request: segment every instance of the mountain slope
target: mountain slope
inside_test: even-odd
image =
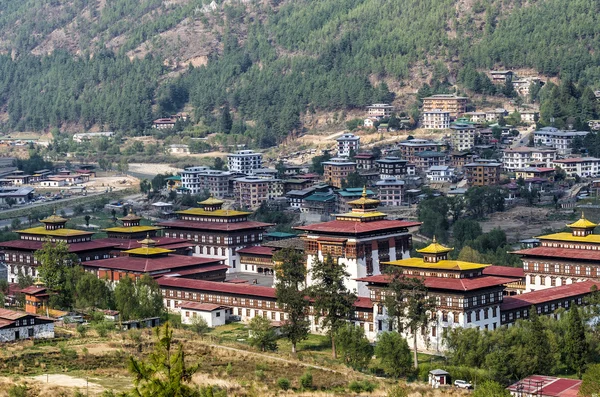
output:
[[[373,101],[392,99],[384,80],[417,86],[426,81],[454,81],[461,67],[535,68],[542,73],[589,84],[600,80],[600,3],[593,0],[486,0],[289,0],[265,2],[233,2],[203,4],[202,0],[142,0],[0,1],[0,47],[13,56],[1,58],[0,100],[10,115],[4,129],[41,129],[76,121],[84,125],[103,124],[108,128],[136,131],[147,127],[154,116],[178,110],[188,102],[195,108],[197,118],[211,129],[218,129],[217,113],[226,104],[237,114],[232,130],[251,136],[262,146],[274,145],[291,131],[301,128],[300,116],[315,109],[340,110],[363,106]],[[72,54],[61,53],[37,60],[26,53],[45,54],[60,46]],[[100,60],[85,54],[101,54]],[[187,64],[206,65],[187,69]],[[111,56],[104,47],[117,53]],[[113,94],[118,100],[110,104]]]

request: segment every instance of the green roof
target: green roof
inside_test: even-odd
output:
[[[363,192],[363,188],[347,188],[345,189],[339,190],[338,193],[339,194],[343,197],[359,197],[361,196]],[[374,192],[369,189],[366,191],[367,195],[374,195]]]
[[[285,238],[294,237],[297,235],[292,233],[278,232],[269,232],[271,233],[266,233],[265,236],[272,237],[281,238]]]
[[[181,180],[181,176],[179,175],[175,175],[177,176],[173,176],[165,178],[165,180],[175,180],[179,181]]]
[[[332,194],[322,194],[316,193],[304,199],[306,201],[312,201],[325,202],[333,200],[335,200],[335,196]]]
[[[445,155],[445,154],[440,152],[434,151],[421,151],[423,152],[419,152],[415,153],[416,156],[423,157],[444,157]]]

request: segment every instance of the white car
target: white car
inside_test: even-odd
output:
[[[454,386],[464,389],[471,389],[473,385],[464,380],[455,380],[454,382]]]

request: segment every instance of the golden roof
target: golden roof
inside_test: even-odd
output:
[[[50,236],[65,237],[85,235],[90,235],[95,233],[90,232],[74,229],[70,229],[64,228],[52,230],[47,230],[43,225],[38,227],[30,228],[16,231],[17,233],[30,234],[45,235]]]
[[[143,246],[149,246],[147,247],[154,246],[156,243],[156,241],[151,239],[148,233],[146,237],[144,240],[137,242],[139,243]]]
[[[146,232],[154,230],[159,230],[162,228],[155,226],[145,226],[139,225],[141,226],[119,227],[113,227],[104,229],[104,231],[109,232],[133,233],[137,233],[146,231]]]
[[[224,204],[224,201],[213,197],[213,194],[211,193],[208,199],[197,203],[201,205],[208,206],[220,205]]]
[[[377,205],[381,202],[379,200],[370,198],[367,197],[367,191],[366,186],[364,186],[361,198],[351,201],[348,202],[349,205]]]
[[[129,212],[125,217],[119,218],[118,219],[122,221],[132,220],[141,220],[142,218],[134,213],[132,207],[130,207]]]
[[[40,220],[40,222],[45,223],[65,223],[69,220],[67,219],[56,215],[56,209],[55,207],[53,214],[50,216],[44,219]]]
[[[434,263],[424,262],[422,258],[409,258],[388,262],[383,262],[383,264],[404,267],[418,268],[436,270],[459,270],[463,271],[468,270],[482,269],[491,265],[488,264],[484,264],[453,260],[442,260]]]
[[[181,211],[177,211],[178,214],[185,214],[190,215],[220,217],[230,217],[246,215],[250,215],[252,212],[248,212],[233,210],[223,210],[223,209],[211,211],[206,210],[202,208],[192,208],[185,210]]]
[[[567,232],[562,232],[558,233],[550,234],[548,235],[538,236],[535,238],[546,240],[550,240],[570,242],[582,242],[589,243],[600,244],[600,235],[596,234],[590,234],[586,236],[575,236],[571,233]]]
[[[335,215],[337,219],[338,218],[358,218],[362,219],[377,218],[383,218],[387,217],[387,214],[378,211],[375,211],[371,212],[353,212]]]
[[[588,220],[584,217],[584,213],[582,212],[581,218],[575,222],[574,223],[568,224],[565,226],[572,228],[577,228],[590,229],[594,228],[598,225]]]
[[[166,253],[171,253],[175,251],[173,250],[155,247],[145,246],[142,247],[136,248],[124,251],[122,252],[129,254],[143,255],[146,256],[161,254]]]
[[[417,252],[427,254],[432,254],[445,253],[453,251],[453,248],[446,247],[436,242],[436,238],[434,235],[432,243],[426,247],[422,249],[418,249]]]

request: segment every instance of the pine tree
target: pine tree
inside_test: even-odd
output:
[[[582,374],[585,369],[588,346],[585,333],[584,325],[577,307],[572,307],[567,316],[567,331],[565,337],[565,352],[567,357],[567,361],[571,369],[576,372],[579,379],[581,379]]]

